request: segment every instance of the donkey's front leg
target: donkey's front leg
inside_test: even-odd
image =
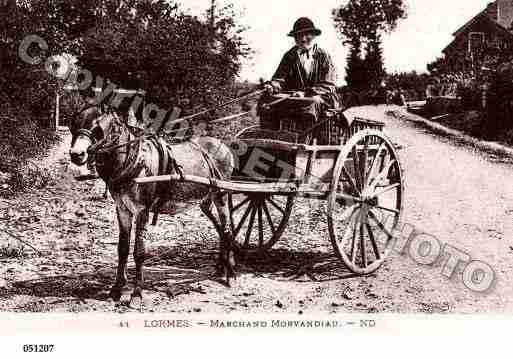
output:
[[[218,205],[219,201],[218,201],[213,198],[219,194],[211,192],[202,202],[200,207],[203,212],[210,220],[214,226],[218,234],[220,242],[220,246],[218,262],[216,268],[215,277],[221,277],[226,278],[229,286],[229,280],[230,274],[228,273],[227,264],[228,263],[227,258],[226,242],[225,237],[228,235],[224,233],[229,231],[231,236],[231,228],[227,227],[228,224],[227,219],[227,215],[223,216],[224,220],[219,219],[214,215],[213,210],[215,201],[218,214],[221,213]]]
[[[132,296],[131,304],[134,304],[135,299],[142,299],[142,293],[144,285],[144,269],[143,267],[146,253],[144,241],[147,234],[147,230],[146,227],[148,223],[149,215],[149,211],[146,210],[139,213],[136,220],[135,242],[134,251],[134,259],[136,272],[134,290]]]
[[[118,263],[116,281],[110,292],[111,298],[118,302],[121,298],[123,289],[127,284],[127,263],[129,254],[130,242],[130,237],[132,217],[129,210],[120,203],[117,203],[117,209],[116,207],[119,230],[118,253]]]
[[[228,206],[227,195],[220,192],[216,192],[212,194],[213,196],[215,205],[218,213],[220,230],[221,234],[220,239],[220,263],[224,271],[224,276],[229,287],[230,285],[230,278],[236,279],[235,264],[235,254],[233,240],[234,242],[230,219],[230,214]]]

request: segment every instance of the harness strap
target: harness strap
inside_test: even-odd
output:
[[[123,166],[122,167],[123,169],[119,175],[111,179],[110,184],[112,185],[116,185],[129,180],[133,178],[141,170],[142,146],[143,142],[138,142],[128,146],[127,157]],[[137,146],[135,150],[132,150],[133,145]],[[135,151],[135,155],[131,154]]]
[[[164,140],[155,138],[151,141],[157,149],[159,154],[159,175],[164,175],[176,172],[180,177],[181,181],[184,181],[183,167],[178,163],[173,153],[173,146],[168,144]],[[190,143],[195,149],[201,153],[210,173],[209,180],[212,187],[216,187],[216,179],[223,179],[224,177],[216,165],[210,154],[200,145],[196,142],[191,140]],[[157,194],[158,198],[153,205],[153,212],[154,214],[152,222],[153,226],[157,225],[159,215],[162,207],[166,202],[165,198],[169,195],[165,192],[170,191],[170,187],[174,185],[175,181],[171,180],[167,185],[165,183],[157,189]]]
[[[199,144],[193,140],[189,142],[194,145],[194,146],[202,155],[208,167],[210,174],[209,179],[212,187],[216,187],[216,179],[223,180],[224,176],[216,165],[210,154]]]
[[[179,175],[182,181],[184,180],[183,169],[178,163],[172,153],[172,147],[162,139],[153,137],[152,142],[159,154],[159,171],[158,175],[166,175],[175,172]],[[153,206],[153,212],[154,214],[152,222],[153,226],[157,225],[159,215],[162,207],[165,203],[166,193],[170,190],[169,186],[173,186],[173,182],[171,180],[168,185],[160,184],[157,189],[157,199]]]
[[[153,137],[151,140],[152,144],[154,145],[158,152],[159,156],[159,164],[158,175],[165,175],[167,171],[170,157],[165,144],[163,143],[161,139]]]

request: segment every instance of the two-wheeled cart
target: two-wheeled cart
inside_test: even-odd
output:
[[[328,111],[320,121],[307,129],[298,130],[294,119],[287,118],[277,119],[272,130],[254,126],[246,129],[237,135],[232,147],[238,159],[237,170],[230,180],[219,180],[190,176],[175,176],[174,180],[180,180],[214,186],[228,193],[232,228],[238,248],[248,254],[270,250],[280,239],[287,226],[295,201],[300,197],[326,201],[325,212],[330,239],[336,254],[350,271],[362,275],[374,272],[381,266],[391,251],[394,232],[400,220],[403,201],[403,174],[394,144],[383,133],[384,123],[360,118],[348,121],[341,111]],[[152,182],[152,178],[136,180],[140,183]]]

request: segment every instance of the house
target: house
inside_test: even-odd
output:
[[[430,72],[452,73],[461,71],[465,72],[474,70],[478,67],[487,66],[491,66],[495,63],[503,61],[513,56],[513,0],[498,0],[491,3],[482,11],[466,23],[453,33],[454,39],[443,51],[444,57],[439,59],[434,63],[427,66]]]

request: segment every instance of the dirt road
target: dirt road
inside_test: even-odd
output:
[[[75,183],[66,158],[68,143],[60,145],[45,162],[54,172],[55,182],[45,190],[29,193],[14,200],[0,201],[0,227],[30,242],[44,254],[38,255],[28,249],[26,258],[0,258],[0,311],[143,311],[147,312],[208,313],[299,313],[304,314],[353,312],[434,313],[490,313],[513,311],[513,289],[510,272],[513,258],[513,161],[478,152],[470,148],[427,132],[411,123],[386,116],[387,107],[382,106],[353,109],[359,116],[385,121],[387,135],[403,146],[400,155],[406,179],[405,222],[470,255],[472,259],[484,261],[494,269],[497,279],[494,288],[486,294],[473,293],[463,283],[460,269],[450,280],[441,274],[444,264],[442,260],[431,266],[420,265],[407,255],[394,253],[377,273],[368,277],[352,278],[334,259],[327,235],[325,219],[316,217],[304,202],[296,204],[288,229],[279,243],[268,255],[250,258],[240,263],[238,280],[229,289],[209,277],[214,267],[217,248],[217,235],[196,207],[173,218],[163,217],[159,226],[153,229],[147,246],[151,255],[158,257],[148,269],[146,295],[143,307],[135,309],[117,305],[108,299],[108,290],[114,279],[117,229],[111,200],[102,200],[103,184]],[[1,241],[12,241],[5,232],[0,232]]]

